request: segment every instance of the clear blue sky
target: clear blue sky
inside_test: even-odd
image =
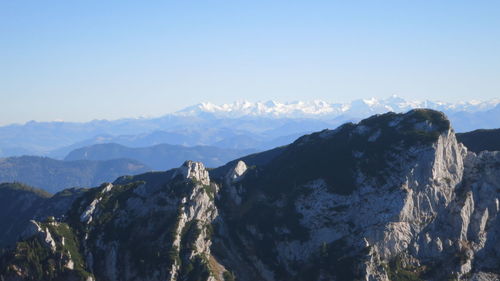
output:
[[[63,119],[69,121],[149,115],[158,116],[201,101],[220,103],[244,99],[252,101],[274,99],[280,101],[322,99],[328,101],[346,101],[357,98],[384,97],[394,94],[413,99],[438,99],[451,101],[500,97],[500,1],[207,1],[37,1],[0,1],[0,124],[38,120]]]

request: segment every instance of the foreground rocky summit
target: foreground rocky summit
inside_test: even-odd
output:
[[[18,243],[5,251],[0,262],[0,280],[270,280],[498,280],[500,276],[499,210],[500,184],[500,152],[471,153],[457,141],[448,120],[439,112],[428,110],[414,110],[404,114],[389,113],[365,119],[358,124],[346,124],[334,130],[327,130],[302,137],[288,146],[245,157],[209,171],[200,163],[188,161],[182,167],[165,172],[120,178],[113,183],[83,192],[63,215],[31,221]]]

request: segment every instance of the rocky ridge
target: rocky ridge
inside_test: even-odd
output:
[[[168,171],[120,178],[113,183],[89,190],[76,200],[64,217],[32,222],[32,228],[14,248],[2,255],[0,271],[1,280],[212,280],[384,280],[498,280],[500,276],[499,230],[500,152],[470,152],[457,140],[449,122],[443,114],[429,110],[413,110],[405,114],[389,113],[368,118],[357,124],[346,124],[334,130],[327,130],[305,136],[263,160],[257,156],[240,159],[213,170],[207,170],[201,163],[188,161],[180,168]]]

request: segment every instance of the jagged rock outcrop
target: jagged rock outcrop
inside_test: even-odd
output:
[[[164,173],[153,173],[132,177],[119,178],[114,184],[105,184],[98,188],[90,190],[75,202],[63,222],[33,222],[26,233],[26,242],[21,242],[11,254],[4,257],[2,278],[6,280],[29,279],[34,280],[64,280],[71,277],[77,280],[185,280],[223,280],[222,274],[226,271],[211,254],[212,222],[218,215],[214,200],[219,187],[210,181],[208,172],[200,162],[187,161],[184,165],[177,169]],[[44,270],[45,266],[51,267],[52,263],[58,265],[50,271]],[[31,255],[35,256],[37,263],[43,267],[38,270]],[[21,255],[21,259],[14,258]]]
[[[368,118],[357,124],[346,124],[334,130],[327,130],[302,137],[286,147],[237,160],[217,169],[207,170],[201,163],[188,161],[175,170],[119,178],[113,183],[89,190],[79,197],[62,217],[32,223],[31,231],[14,248],[4,254],[0,263],[0,275],[3,280],[67,280],[62,278],[82,280],[269,280],[498,280],[500,276],[500,223],[498,214],[500,207],[500,152],[471,153],[457,140],[448,120],[442,113],[429,110],[414,110],[404,114],[389,113]]]

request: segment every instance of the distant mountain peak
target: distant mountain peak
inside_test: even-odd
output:
[[[232,103],[218,104],[207,102],[188,107],[173,114],[175,115],[186,116],[196,116],[205,113],[212,114],[218,117],[225,118],[236,118],[248,116],[259,117],[286,118],[321,118],[336,117],[341,115],[345,115],[355,117],[365,117],[370,114],[384,113],[389,111],[400,112],[405,112],[412,109],[421,108],[427,108],[449,112],[475,112],[489,110],[500,104],[500,99],[494,99],[485,101],[471,100],[473,101],[447,102],[426,100],[420,101],[415,101],[407,100],[397,95],[393,95],[384,99],[375,98],[359,99],[344,103],[334,103],[321,100],[303,101],[281,102],[273,100],[252,102],[244,100],[236,101]]]

